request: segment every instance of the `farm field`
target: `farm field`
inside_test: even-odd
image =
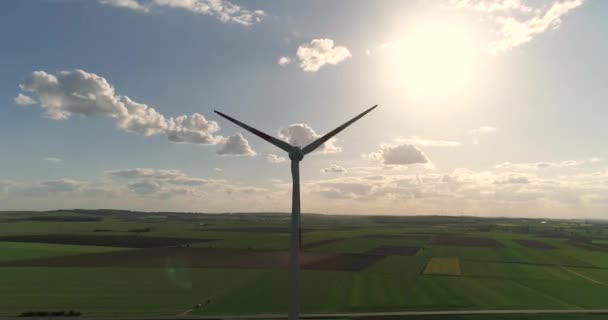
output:
[[[2,280],[0,295],[0,316],[17,316],[23,312],[75,310],[88,317],[121,316],[152,316],[250,314],[285,314],[287,309],[288,216],[284,214],[193,214],[74,210],[48,212],[0,213],[0,276]],[[583,228],[578,221],[545,221],[522,219],[488,219],[469,217],[367,217],[304,215],[302,239],[301,305],[303,313],[339,313],[450,310],[579,309],[608,309],[608,252],[594,245],[608,241],[608,226],[598,223]],[[596,315],[539,315],[459,316],[451,319],[602,319]]]
[[[423,275],[449,275],[458,276],[462,275],[459,258],[450,258],[432,257],[428,262],[424,270]]]

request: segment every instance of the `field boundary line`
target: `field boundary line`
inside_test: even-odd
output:
[[[585,275],[570,269],[564,266],[560,265],[560,269],[561,268],[564,270],[569,272],[582,278],[598,284],[605,285],[604,283],[593,279]]]

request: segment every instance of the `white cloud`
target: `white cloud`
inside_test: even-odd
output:
[[[367,158],[371,160],[380,161],[385,165],[403,165],[422,164],[426,164],[430,162],[427,156],[422,151],[412,144],[404,143],[399,144],[382,144],[379,152],[371,153],[365,156]]]
[[[148,12],[154,9],[164,7],[181,9],[186,10],[192,13],[210,16],[214,17],[224,23],[233,23],[248,26],[260,22],[265,15],[264,11],[260,10],[249,10],[231,2],[223,0],[98,0],[102,4],[117,7],[126,8],[143,12]]]
[[[14,102],[18,105],[23,105],[23,106],[36,104],[37,103],[35,99],[34,99],[29,96],[20,93],[14,98]]]
[[[499,38],[490,42],[487,47],[487,51],[491,54],[496,55],[510,50],[518,46],[532,41],[534,36],[544,33],[548,30],[558,28],[562,22],[562,18],[572,10],[582,5],[584,1],[580,0],[548,1],[540,1],[536,2],[536,6],[526,5],[520,0],[450,0],[448,6],[457,9],[469,10],[481,14],[485,18],[493,23]],[[543,12],[542,8],[549,8]]]
[[[279,132],[279,137],[289,143],[296,146],[303,147],[311,143],[321,136],[314,131],[311,127],[306,124],[293,124],[285,128],[282,128]],[[332,153],[341,152],[341,148],[335,145],[336,140],[332,138],[319,147],[317,151],[321,153]]]
[[[64,120],[73,115],[79,115],[85,117],[107,117],[115,120],[118,128],[128,132],[137,133],[147,136],[159,134],[164,134],[171,142],[180,143],[208,144],[212,145],[221,143],[226,139],[215,134],[220,128],[217,122],[208,120],[201,114],[183,115],[175,117],[166,117],[153,108],[145,104],[133,101],[129,97],[116,94],[114,87],[109,84],[106,79],[93,73],[89,73],[82,70],[75,70],[71,71],[61,71],[54,75],[43,71],[34,71],[21,86],[23,90],[36,95],[40,106],[49,118],[55,120]]]
[[[342,176],[335,178],[304,182],[304,189],[311,203],[319,203],[318,208],[335,208],[344,212],[380,213],[447,214],[467,214],[493,216],[522,216],[525,212],[528,216],[563,217],[574,217],[589,216],[592,211],[595,217],[603,217],[608,199],[606,195],[608,172],[598,172],[589,174],[548,177],[512,172],[475,171],[460,168],[446,174],[430,172],[406,175],[390,173],[358,176]],[[333,201],[323,201],[329,198]]]
[[[409,214],[434,214],[504,216],[518,216],[563,218],[604,217],[608,203],[608,170],[585,173],[568,170],[555,174],[548,170],[521,172],[502,170],[477,171],[464,168],[459,168],[445,173],[426,171],[410,174],[394,170],[356,170],[349,168],[348,173],[337,175],[324,175],[323,179],[303,181],[303,195],[311,211],[330,213]],[[87,181],[64,179],[36,182],[19,182],[8,180],[0,180],[0,202],[5,210],[19,209],[80,208],[91,208],[108,207],[126,209],[208,212],[269,211],[286,211],[289,207],[291,183],[280,180],[271,180],[271,186],[267,188],[253,185],[242,185],[228,181],[192,176],[177,169],[138,168],[108,171],[102,179]]]
[[[310,72],[315,72],[319,70],[319,68],[326,64],[335,65],[351,57],[352,56],[350,52],[346,47],[340,46],[334,46],[334,41],[331,39],[324,38],[326,39],[314,39],[309,43],[300,45],[297,51],[297,56],[300,61],[300,67],[303,71]]]
[[[324,173],[345,173],[347,172],[346,168],[343,167],[335,164],[333,164],[329,167],[321,169],[321,172]]]
[[[515,47],[531,41],[534,35],[541,34],[550,29],[555,29],[559,27],[561,23],[561,18],[566,15],[569,11],[578,7],[583,4],[583,0],[572,0],[568,1],[556,2],[542,15],[536,15],[526,20],[519,20],[513,17],[497,17],[496,21],[500,26],[501,38],[488,44],[488,51],[492,54],[496,54],[510,50]]]
[[[63,160],[59,158],[55,157],[44,157],[43,160],[51,163],[58,164],[62,164],[63,162]]]
[[[228,137],[222,144],[218,150],[217,153],[221,155],[251,156],[255,156],[256,152],[252,149],[247,140],[243,137],[241,133],[237,133]]]
[[[220,180],[188,175],[177,169],[161,169],[139,168],[108,171],[102,178],[85,181],[66,179],[36,182],[19,182],[7,180],[0,180],[0,201],[3,209],[36,210],[47,210],[51,208],[107,208],[157,211],[224,212],[227,208],[234,210],[248,211],[252,208],[264,206],[278,212],[283,206],[277,206],[279,194],[281,200],[289,194],[285,190],[273,190]]]
[[[220,168],[217,167],[213,169],[213,170],[217,172],[221,172],[224,171]]]
[[[287,160],[287,158],[283,156],[279,156],[275,154],[268,154],[266,160],[270,163],[274,163],[274,164],[286,162]]]
[[[285,66],[291,63],[291,58],[284,56],[283,56],[279,58],[277,63],[281,66]]]

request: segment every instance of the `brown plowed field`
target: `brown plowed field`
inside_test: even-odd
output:
[[[329,239],[317,241],[306,243],[302,245],[302,249],[309,249],[320,246],[344,240],[344,238],[332,238],[334,239]]]

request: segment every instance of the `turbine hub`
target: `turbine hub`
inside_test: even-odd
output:
[[[293,147],[293,148],[289,153],[289,158],[293,161],[299,161],[303,160],[304,155],[300,147]]]

